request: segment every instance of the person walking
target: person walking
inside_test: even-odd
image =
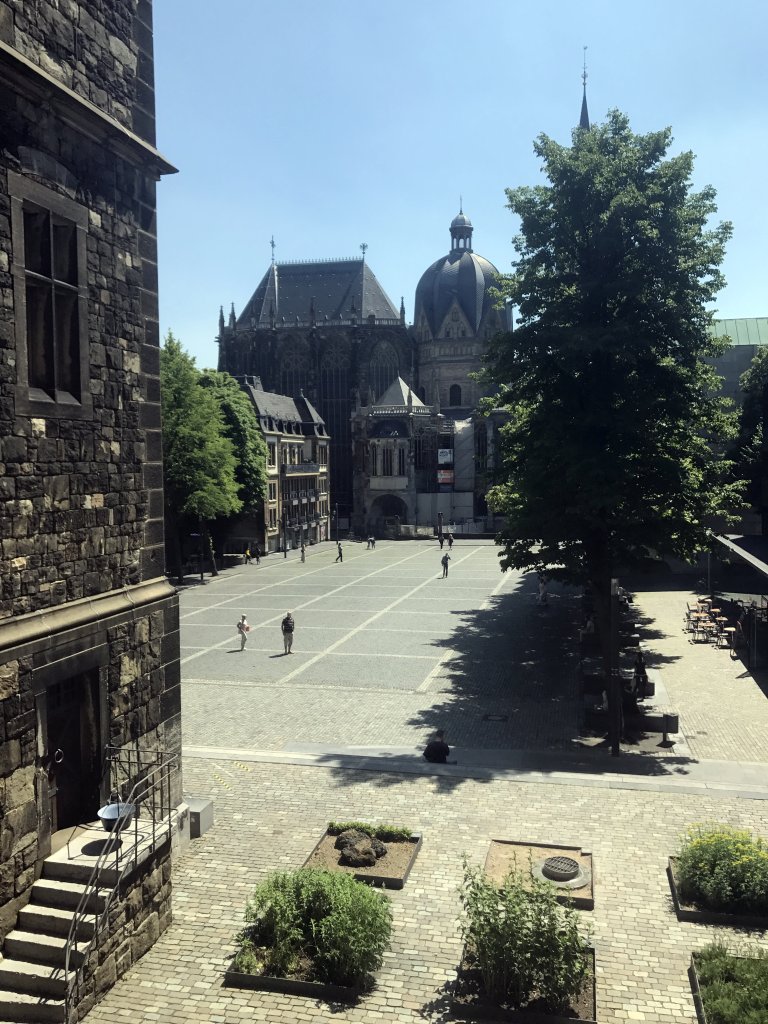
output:
[[[244,554],[244,564],[249,565],[251,562],[251,552],[249,547],[246,547]]]
[[[450,555],[446,552],[441,559],[441,563],[443,568],[443,572],[442,577],[445,578],[448,576],[448,572],[450,557]]]
[[[255,559],[257,567],[260,563],[261,554],[259,545],[255,543],[253,550],[253,552]]]
[[[546,577],[540,573],[539,576],[538,589],[537,604],[546,607],[548,604],[547,581]]]
[[[337,540],[337,549],[338,553],[335,562],[343,562],[343,552],[341,542]]]
[[[443,534],[439,534],[438,537],[440,548],[442,551],[444,543],[444,539],[445,539]]]
[[[375,550],[376,542],[376,537],[372,535],[370,539],[371,543],[371,548]]]
[[[453,548],[454,538],[451,532],[447,536],[448,545],[449,551]]]
[[[244,613],[236,626],[236,627],[240,635],[241,645],[240,649],[241,651],[246,647],[247,635],[250,630],[250,626],[247,622],[246,616]]]
[[[370,550],[372,546],[372,539],[370,535],[368,535],[367,540],[367,550]]]
[[[306,551],[305,546],[302,542],[301,546],[300,551],[301,562],[304,563],[306,558]]]
[[[284,647],[284,652],[286,655],[291,653],[295,622],[290,611],[288,611],[283,619],[281,623],[281,630],[283,635]]]

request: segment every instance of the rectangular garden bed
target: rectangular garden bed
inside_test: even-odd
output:
[[[582,1024],[596,1024],[595,950],[591,950],[590,973],[579,995],[567,1010],[556,1013],[548,1013],[532,1004],[530,1009],[514,1009],[496,1002],[485,993],[479,969],[464,967],[464,956],[460,965],[451,1002],[451,1016],[458,1020],[476,1021],[519,1022],[523,1024],[572,1024],[576,1021]]]
[[[224,985],[228,987],[276,992],[293,995],[306,996],[316,999],[337,1002],[353,1002],[370,989],[359,986],[344,986],[327,983],[284,977],[285,978],[239,972],[229,968],[224,975]]]
[[[566,857],[575,861],[579,865],[580,877],[567,887],[557,887],[557,900],[582,910],[594,910],[594,874],[592,854],[580,848],[541,843],[529,843],[498,839],[493,839],[490,845],[484,868],[486,875],[499,885],[511,870],[517,870],[527,877],[533,871],[537,877],[547,879],[536,868],[548,857]]]
[[[402,889],[409,875],[417,855],[422,845],[422,834],[414,833],[408,839],[396,840],[386,840],[387,854],[370,867],[352,867],[339,863],[340,851],[334,847],[338,834],[326,830],[302,866],[306,868],[317,868],[351,874],[356,880],[393,890]]]
[[[692,953],[689,975],[697,1017],[699,1024],[710,1024],[710,1019],[707,1015],[705,1003],[706,999],[706,988],[702,986],[697,965],[697,953]],[[728,959],[737,963],[748,964],[750,958],[732,954]],[[741,1013],[740,1007],[734,1006],[734,1015],[732,1024],[740,1024],[739,1017]],[[763,961],[765,966],[764,989],[768,992],[768,960]],[[761,1001],[760,1005],[764,1008],[765,1004]]]
[[[732,913],[710,910],[693,905],[682,903],[676,883],[676,857],[669,857],[668,862],[667,873],[675,911],[679,920],[689,922],[736,927],[741,927],[764,930],[768,928],[768,917],[761,915],[752,915],[741,912],[737,913]]]

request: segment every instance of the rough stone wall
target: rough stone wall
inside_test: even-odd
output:
[[[42,70],[144,138],[154,142],[154,111],[151,0],[0,0],[0,40],[7,43]]]
[[[101,118],[0,49],[0,939],[9,929],[50,846],[49,752],[46,748],[45,704],[47,687],[82,673],[98,673],[100,741],[180,752],[180,716],[177,600],[164,580],[163,514],[156,236],[156,155],[113,129],[106,139]],[[81,407],[70,412],[60,405],[47,414],[30,411],[18,365],[16,321],[23,295],[11,219],[19,183],[78,206],[85,226],[86,384]],[[155,139],[150,1],[141,0],[0,0],[0,42],[150,143]],[[91,117],[85,132],[74,127]]]
[[[148,951],[170,924],[172,919],[171,900],[172,892],[170,844],[166,844],[152,858],[140,865],[136,872],[128,877],[121,893],[110,914],[109,936],[93,951],[85,968],[81,997],[74,1009],[71,1019],[71,1024],[81,1020],[128,969]]]

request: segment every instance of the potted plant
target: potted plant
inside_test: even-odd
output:
[[[348,875],[310,869],[275,872],[257,886],[246,907],[245,926],[237,937],[238,949],[225,980],[231,986],[268,989],[335,999],[354,997],[371,985],[373,972],[379,968],[391,935],[391,909],[387,897]]]
[[[464,951],[454,994],[453,1013],[459,1017],[530,1021],[595,1021],[594,952],[580,933],[578,912],[559,903],[555,889],[547,883],[512,870],[499,887],[479,869],[471,867],[465,862],[464,879],[460,895],[463,911],[461,927]]]

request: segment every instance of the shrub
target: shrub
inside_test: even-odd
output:
[[[565,1007],[570,999],[581,991],[590,967],[589,945],[579,936],[577,911],[560,905],[554,886],[512,871],[499,888],[479,869],[469,867],[465,860],[463,885],[459,896],[465,913],[462,930],[469,965],[479,968],[487,994],[500,1003],[510,1002],[514,1008],[524,1007],[534,999],[540,998],[548,1010],[555,1011]]]
[[[409,840],[412,835],[412,830],[401,826],[389,825],[376,825],[359,821],[340,822],[330,821],[327,830],[330,835],[337,835],[350,829],[355,829],[383,842]]]
[[[732,954],[723,942],[714,942],[694,955],[700,985],[702,1000],[708,1024],[765,1024],[768,1004],[768,951],[761,949],[739,949],[736,955]]]
[[[676,882],[680,896],[684,902],[697,904],[716,911],[736,911],[757,914],[768,914],[768,849],[762,839],[753,837],[749,832],[720,825],[698,826],[688,831],[684,837],[676,866]]]
[[[248,973],[261,973],[281,977],[296,973],[301,966],[313,979],[343,985],[362,985],[371,973],[379,967],[391,934],[391,909],[386,897],[347,875],[313,869],[302,869],[294,872],[275,872],[259,885],[248,902],[245,914],[246,926],[238,937],[239,949],[233,964],[235,969]]]

